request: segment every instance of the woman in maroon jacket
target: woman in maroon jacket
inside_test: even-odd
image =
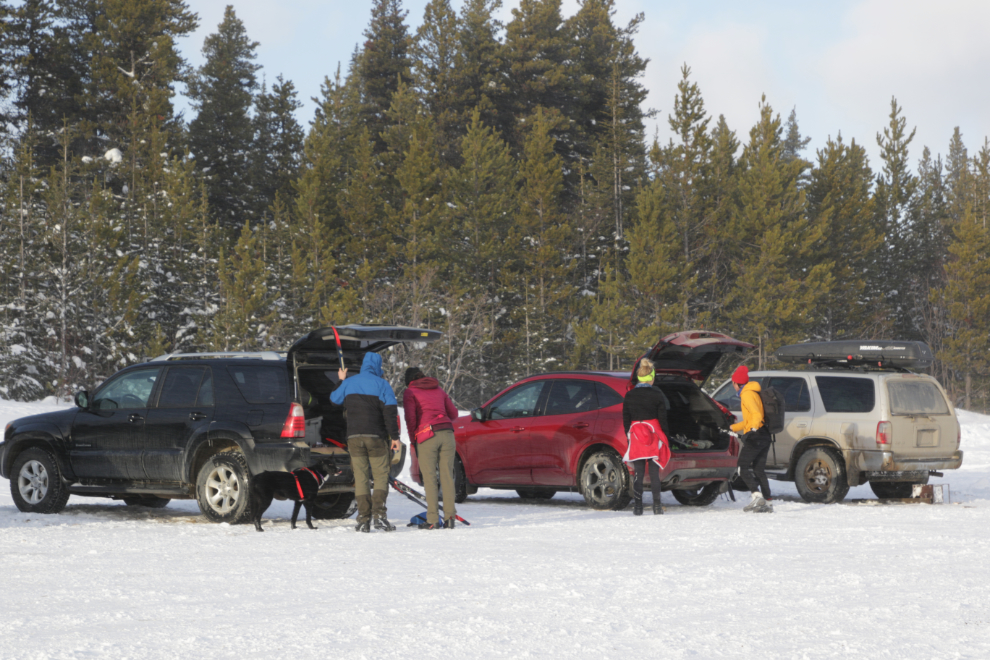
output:
[[[458,411],[447,394],[440,388],[437,380],[426,376],[419,368],[411,367],[406,370],[404,378],[406,386],[403,396],[404,416],[411,443],[416,449],[428,504],[427,513],[427,522],[419,525],[420,529],[440,529],[438,502],[439,498],[436,475],[439,469],[440,485],[442,489],[445,518],[443,528],[453,529],[456,514],[454,478],[453,472],[456,449],[452,420],[458,416]]]

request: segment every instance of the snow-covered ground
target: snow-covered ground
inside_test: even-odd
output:
[[[546,504],[524,504],[509,493],[482,490],[458,509],[473,525],[428,534],[402,524],[421,509],[394,491],[389,498],[390,518],[400,526],[396,533],[354,534],[352,520],[318,523],[319,530],[289,530],[290,503],[273,503],[261,535],[251,527],[206,524],[193,501],[174,502],[162,510],[139,509],[106,500],[72,497],[63,514],[47,516],[21,514],[13,505],[6,481],[0,482],[0,657],[24,660],[91,658],[519,658],[989,658],[990,647],[990,417],[960,411],[965,465],[940,481],[951,485],[951,505],[809,505],[798,499],[792,485],[771,482],[780,496],[773,515],[742,514],[743,503],[720,500],[706,509],[681,507],[668,494],[666,516],[589,511],[577,494],[560,494]],[[56,406],[0,402],[0,423]],[[875,500],[868,486],[852,489],[846,501]]]

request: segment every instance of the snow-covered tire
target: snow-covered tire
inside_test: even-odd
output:
[[[721,482],[712,482],[701,487],[690,490],[681,489],[671,491],[673,496],[680,504],[688,506],[709,506],[717,499],[721,488]]]
[[[455,503],[459,504],[464,502],[468,496],[468,484],[462,460],[459,456],[455,455],[454,468],[454,481]]]
[[[629,473],[618,454],[610,451],[600,451],[589,457],[581,468],[579,484],[582,493],[588,505],[597,510],[621,510],[628,506],[631,499],[629,491]]]
[[[353,492],[347,492],[345,493],[331,493],[318,496],[312,508],[312,517],[317,520],[345,519],[353,515],[357,508],[356,500]]]
[[[12,464],[10,486],[12,498],[17,508],[22,512],[31,513],[50,514],[57,513],[64,509],[70,495],[67,485],[63,483],[58,465],[54,456],[49,450],[33,446],[19,454]]]
[[[838,451],[828,447],[817,446],[809,448],[801,454],[795,465],[794,482],[800,497],[810,503],[833,503],[843,501],[849,489],[844,462]]]
[[[520,498],[524,499],[547,500],[552,498],[557,493],[556,489],[550,488],[543,488],[536,487],[530,488],[517,489],[516,491]]]
[[[196,485],[197,501],[202,514],[211,522],[235,524],[247,521],[250,517],[250,474],[245,457],[240,450],[229,450],[217,454],[205,462],[198,475]]]
[[[913,482],[877,482],[871,481],[870,486],[875,495],[881,499],[910,498],[912,495]]]
[[[127,496],[122,498],[125,504],[129,506],[141,506],[149,508],[164,508],[170,503],[171,499],[154,496]]]

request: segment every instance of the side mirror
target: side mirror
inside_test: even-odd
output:
[[[477,408],[470,411],[470,414],[473,420],[478,421],[484,421],[485,417],[484,413],[484,409],[480,408]]]
[[[89,409],[89,395],[87,391],[81,390],[76,393],[74,399],[76,405],[80,408],[85,409]]]

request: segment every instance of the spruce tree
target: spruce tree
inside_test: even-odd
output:
[[[363,34],[366,40],[355,61],[355,70],[360,90],[360,121],[367,128],[375,144],[376,153],[382,151],[386,147],[381,135],[387,125],[387,113],[392,104],[392,98],[401,83],[409,85],[412,81],[409,53],[411,41],[405,21],[407,13],[402,10],[401,0],[373,0],[369,25]]]
[[[250,179],[244,175],[251,170],[251,153],[253,130],[250,112],[257,83],[255,74],[261,66],[254,64],[257,42],[250,41],[242,21],[236,15],[232,6],[228,5],[217,32],[206,37],[202,51],[206,60],[189,83],[189,97],[197,113],[189,127],[189,144],[198,165],[206,175],[211,209],[222,226],[235,229],[243,225],[251,209],[249,202]]]
[[[286,201],[294,196],[293,184],[298,177],[303,149],[304,133],[294,114],[302,105],[292,82],[284,80],[280,74],[270,93],[263,88],[255,100],[254,135],[252,150],[253,185],[256,208],[255,214],[270,216],[270,210],[278,194]]]
[[[480,121],[496,130],[503,139],[508,139],[515,122],[510,105],[508,84],[505,74],[505,48],[498,38],[503,26],[493,15],[503,6],[501,0],[466,0],[462,6],[458,23],[459,29],[458,34],[460,59],[453,78],[454,104],[460,111],[460,125],[466,127],[470,124],[475,110],[480,111]]]
[[[457,17],[451,6],[450,0],[431,0],[425,9],[422,23],[411,48],[410,58],[415,84],[436,126],[436,147],[445,163],[455,166],[457,157],[457,143],[465,127],[462,121],[463,108],[458,105],[456,82],[462,59],[459,47]]]
[[[846,145],[840,134],[836,139],[829,139],[825,147],[817,152],[817,166],[812,170],[806,190],[809,222],[822,231],[822,242],[814,248],[810,264],[831,264],[835,285],[815,314],[816,320],[811,336],[816,339],[830,341],[842,338],[869,337],[873,332],[862,310],[871,308],[874,303],[865,293],[865,276],[881,241],[873,226],[873,201],[871,195],[872,174],[864,148],[854,141]]]
[[[733,254],[733,274],[735,278],[728,295],[726,317],[745,339],[759,346],[760,367],[774,348],[806,339],[817,307],[832,288],[831,264],[818,264],[809,268],[807,264],[822,236],[820,228],[810,226],[805,216],[805,195],[797,186],[802,164],[784,160],[781,122],[764,98],[760,106],[760,121],[750,130],[750,142],[743,151],[738,178],[738,201],[732,222],[732,229],[736,244]]]

